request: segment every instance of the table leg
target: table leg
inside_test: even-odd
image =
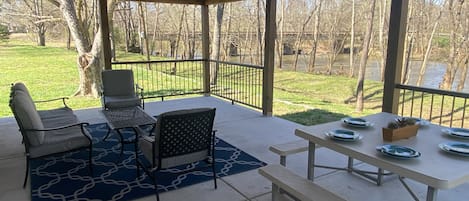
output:
[[[353,160],[355,160],[351,157],[348,157],[347,170],[347,172],[351,173],[353,170],[353,164],[354,166],[353,162],[354,164]]]
[[[427,194],[426,201],[436,201],[437,199],[438,189],[433,188],[435,187],[428,186],[427,190]]]
[[[312,181],[314,178],[315,159],[315,143],[311,142],[309,142],[308,151],[308,163],[307,178]]]
[[[120,140],[121,148],[120,157],[122,157],[124,149],[124,145],[125,141],[124,143],[124,138],[122,134],[119,129],[116,129],[117,132]]]

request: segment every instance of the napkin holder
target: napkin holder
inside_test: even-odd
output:
[[[420,125],[410,125],[403,127],[394,129],[386,128],[382,128],[382,133],[384,142],[385,141],[394,141],[402,139],[406,139],[411,137],[416,136],[419,126]]]

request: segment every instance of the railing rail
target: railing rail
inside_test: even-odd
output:
[[[422,118],[437,124],[452,127],[469,128],[467,113],[469,94],[457,92],[449,91],[405,85],[397,84],[399,85],[394,86],[402,91],[400,91],[399,112],[401,116],[408,116]]]
[[[147,61],[112,62],[113,69],[131,69],[134,73],[135,80],[140,86],[144,88],[145,97],[151,98],[192,94],[197,94],[206,93],[203,88],[203,64],[204,60],[179,60]],[[260,109],[262,106],[262,77],[263,67],[254,65],[236,63],[210,60],[210,64],[212,68],[217,68],[218,72],[216,80],[212,80],[211,89],[211,94],[230,100],[232,103],[236,102]]]
[[[263,67],[261,66],[221,61],[210,60],[211,68],[218,68],[218,74],[216,81],[211,80],[211,94],[233,101],[231,102],[238,102],[258,109],[262,108],[262,89]]]
[[[134,73],[135,80],[140,86],[144,88],[145,97],[150,98],[172,96],[204,93],[203,86],[203,69],[202,64],[203,60],[165,60],[163,61],[142,61],[120,62],[113,62],[112,65],[113,69],[131,69]]]

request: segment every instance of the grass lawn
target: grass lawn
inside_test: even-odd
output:
[[[381,111],[382,83],[371,81],[365,81],[365,110],[360,113],[355,112],[354,92],[357,79],[338,76],[315,75],[307,73],[287,71],[276,69],[274,82],[274,115],[306,125],[321,123],[339,119],[345,116],[361,116]],[[42,100],[72,95],[77,88],[79,81],[76,63],[77,53],[62,47],[38,47],[31,43],[26,43],[13,40],[7,43],[0,43],[0,67],[1,71],[0,78],[0,117],[12,116],[8,103],[11,83],[21,81],[27,85],[34,100]],[[71,97],[67,102],[73,109],[96,107],[100,107],[100,100],[87,97]],[[129,60],[138,60],[144,58],[137,54],[125,54],[119,53],[118,58]],[[38,104],[38,110],[60,106],[60,101],[46,105]]]

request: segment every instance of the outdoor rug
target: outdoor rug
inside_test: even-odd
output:
[[[140,177],[137,177],[133,144],[124,145],[124,154],[120,157],[120,144],[116,133],[112,135],[105,141],[102,140],[108,129],[107,124],[95,124],[88,127],[93,137],[93,175],[90,175],[87,163],[89,150],[85,149],[40,159],[31,160],[31,197],[33,201],[46,200],[130,200],[154,194],[154,185],[150,178],[141,170]],[[215,147],[216,167],[217,177],[222,177],[262,167],[266,164],[218,138]],[[197,171],[180,174],[173,174],[189,169],[196,168],[206,164],[195,163],[190,165],[181,166],[163,171],[157,174],[159,192],[164,192],[206,181],[213,181],[211,168],[202,168]],[[123,131],[124,137],[128,140],[133,138],[134,134],[130,131]],[[139,155],[141,159],[145,157]]]

